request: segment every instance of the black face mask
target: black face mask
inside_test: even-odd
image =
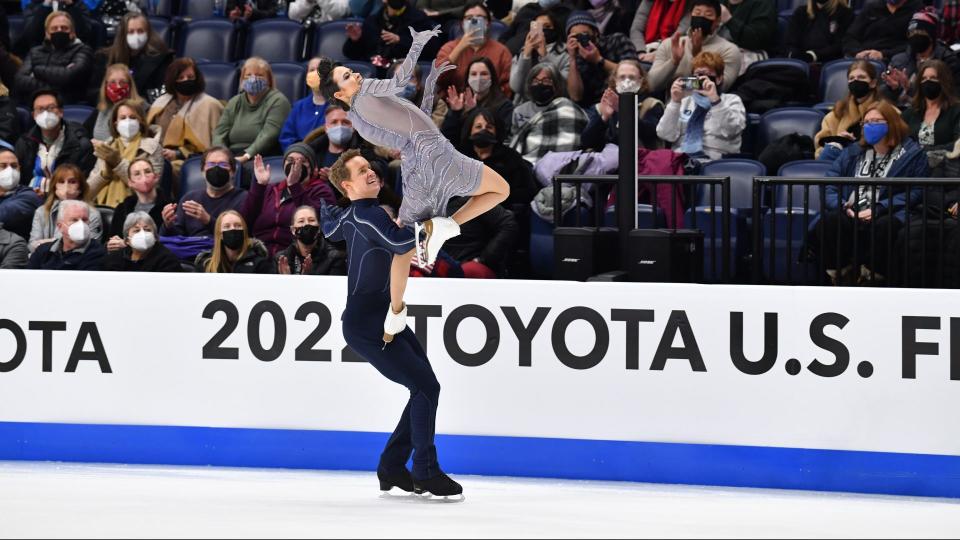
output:
[[[857,99],[861,99],[867,96],[871,91],[870,84],[866,81],[855,80],[849,83],[848,87],[850,94]]]
[[[556,29],[550,29],[544,28],[543,31],[544,39],[547,44],[551,44],[556,42],[558,35]]]
[[[551,102],[554,98],[556,94],[555,90],[551,85],[537,84],[531,85],[531,97],[536,104],[543,106]]]
[[[244,232],[245,231],[238,229],[222,232],[222,242],[225,247],[232,250],[238,250],[243,246]]]
[[[942,84],[938,81],[929,80],[921,83],[920,89],[924,97],[931,100],[936,100],[942,95]]]
[[[485,149],[492,147],[497,141],[496,136],[488,131],[484,130],[475,134],[470,137],[470,141],[476,148]]]
[[[212,167],[206,171],[205,178],[208,184],[215,189],[221,189],[224,187],[230,182],[231,174],[229,170],[219,167]]]
[[[299,181],[302,182],[308,179],[310,174],[308,166],[304,165],[300,165],[300,174]],[[290,176],[294,163],[289,163],[284,166],[284,173],[286,177]]]
[[[319,227],[315,225],[305,225],[296,229],[295,234],[296,238],[305,245],[311,245],[315,243],[319,234]]]
[[[199,83],[196,79],[191,80],[179,81],[175,83],[175,91],[179,94],[186,96],[193,96],[199,93],[200,87]]]
[[[917,53],[923,52],[929,49],[932,42],[930,37],[924,34],[916,34],[908,37],[908,43],[912,52]]]
[[[50,40],[53,46],[57,49],[64,49],[70,45],[72,41],[68,32],[53,32],[51,36]]]
[[[690,30],[700,29],[704,37],[710,35],[713,29],[714,21],[704,17],[696,16],[692,16],[690,24]]]

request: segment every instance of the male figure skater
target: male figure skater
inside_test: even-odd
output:
[[[406,328],[399,332],[388,346],[382,340],[382,325],[380,315],[391,303],[391,267],[394,256],[410,252],[415,243],[414,233],[396,225],[378,204],[379,182],[375,172],[357,149],[344,152],[330,170],[329,180],[352,202],[347,209],[325,206],[320,210],[324,236],[334,241],[345,241],[348,247],[348,300],[342,319],[344,336],[348,345],[390,380],[406,387],[410,392],[410,398],[395,430],[382,453],[378,469],[381,490],[388,491],[394,486],[406,491],[447,497],[462,494],[462,487],[443,473],[439,466],[434,442],[436,417],[440,386],[425,353],[411,330]],[[405,467],[413,451],[413,469],[412,474]]]

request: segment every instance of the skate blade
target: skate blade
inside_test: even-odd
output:
[[[425,493],[418,496],[421,498],[422,502],[434,504],[453,504],[465,502],[465,498],[464,494],[448,496],[437,496],[429,493]]]

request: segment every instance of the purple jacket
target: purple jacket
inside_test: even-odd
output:
[[[334,204],[336,200],[327,182],[319,179],[311,179],[310,181],[287,187],[285,182],[265,186],[258,183],[253,184],[240,210],[251,230],[252,235],[265,243],[271,257],[291,244],[293,237],[290,230],[292,220],[297,208],[305,205],[319,209],[323,201]],[[288,196],[283,197],[284,190],[288,189]]]

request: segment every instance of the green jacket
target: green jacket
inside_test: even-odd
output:
[[[771,52],[776,47],[778,30],[778,15],[773,0],[744,0],[738,4],[734,4],[727,0],[723,1],[731,13],[731,19],[721,27],[720,34],[742,49],[753,51],[766,51]]]
[[[251,105],[244,91],[233,97],[228,103],[214,132],[213,146],[227,146],[239,156],[245,153],[252,157],[258,154],[266,156],[281,155],[279,136],[283,125],[291,110],[291,103],[282,93],[272,88],[256,105]]]

